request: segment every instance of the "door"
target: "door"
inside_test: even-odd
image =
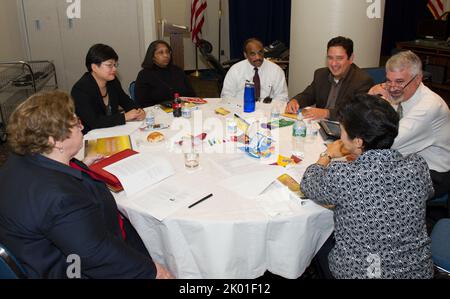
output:
[[[56,0],[22,0],[25,23],[25,27],[27,31],[27,36],[30,53],[30,60],[50,60],[54,62],[59,86],[60,89],[67,90],[68,86],[67,87],[64,71],[65,68],[59,26],[59,12],[56,5]]]

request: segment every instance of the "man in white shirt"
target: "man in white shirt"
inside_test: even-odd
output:
[[[386,82],[376,85],[369,90],[369,94],[378,94],[388,100],[397,111],[400,117],[399,132],[391,148],[399,150],[403,155],[418,153],[427,161],[435,189],[435,197],[449,192],[450,178],[450,112],[448,106],[442,98],[427,87],[422,82],[422,63],[419,57],[411,51],[404,51],[393,56],[386,62]]]
[[[224,81],[221,97],[231,99],[243,99],[246,80],[255,83],[255,94],[256,100],[263,100],[267,97],[277,100],[288,101],[288,91],[284,72],[279,66],[265,59],[264,58],[264,51],[262,42],[255,38],[250,38],[244,42],[244,55],[246,59],[233,65],[228,71]]]

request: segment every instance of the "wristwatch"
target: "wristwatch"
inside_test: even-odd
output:
[[[320,154],[321,159],[322,157],[326,157],[330,160],[333,158],[327,153],[329,152],[325,151],[321,153]]]

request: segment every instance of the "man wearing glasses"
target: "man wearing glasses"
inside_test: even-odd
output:
[[[386,82],[375,86],[370,89],[369,94],[377,94],[388,100],[400,116],[399,132],[391,148],[399,150],[404,155],[418,153],[427,161],[435,190],[435,196],[443,195],[449,191],[450,173],[450,112],[448,106],[442,98],[422,83],[422,63],[419,57],[411,51],[404,51],[393,56],[386,62]]]
[[[274,100],[288,101],[288,91],[284,71],[276,64],[264,59],[264,50],[262,42],[255,38],[250,38],[244,42],[244,55],[246,59],[233,65],[229,70],[225,78],[223,88],[221,94],[221,98],[232,99],[243,99],[246,80],[255,83],[255,97],[257,101],[270,98]]]

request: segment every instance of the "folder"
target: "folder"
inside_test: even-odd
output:
[[[121,151],[106,158],[98,162],[93,164],[88,168],[97,175],[105,182],[109,189],[115,192],[119,192],[123,190],[123,188],[120,182],[117,177],[105,170],[103,168],[116,162],[126,158],[139,153],[135,151],[130,149],[126,149]]]

